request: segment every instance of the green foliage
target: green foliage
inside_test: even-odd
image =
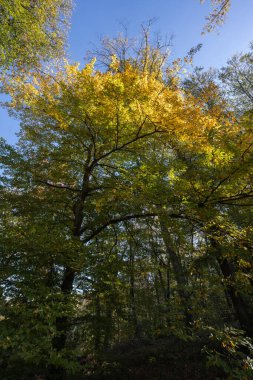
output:
[[[21,70],[25,68],[34,68],[42,61],[62,55],[64,48],[67,24],[71,8],[71,0],[12,0],[10,1],[0,0],[0,65],[3,70],[14,68]]]
[[[246,337],[243,331],[231,328],[227,328],[220,330],[209,328],[210,333],[210,337],[213,347],[205,348],[204,350],[207,354],[207,363],[208,367],[216,367],[221,368],[229,379],[250,379],[253,374],[253,364],[252,357],[253,349],[252,340]]]
[[[141,346],[134,354],[143,366],[158,367],[165,371],[169,361],[184,361],[180,351],[185,349],[190,364],[192,348],[195,359],[205,345],[210,365],[222,368],[213,370],[212,376],[227,374],[234,377],[251,375],[252,301],[252,194],[252,120],[249,112],[239,116],[230,109],[225,95],[211,75],[197,71],[182,87],[175,66],[166,69],[145,67],[136,60],[126,59],[123,68],[121,59],[114,55],[107,71],[94,70],[94,61],[82,68],[67,64],[55,71],[54,75],[38,73],[26,81],[20,76],[8,82],[8,90],[12,97],[11,107],[23,118],[19,143],[15,149],[1,140],[1,213],[0,232],[1,266],[0,283],[1,366],[6,375],[15,379],[18,366],[28,377],[32,366],[34,376],[96,376],[120,376],[122,365],[112,347],[125,341],[145,342],[152,341],[155,347],[150,350]],[[206,377],[205,357],[201,357],[201,368],[188,365],[196,379]],[[156,347],[159,339],[173,351],[167,356]],[[248,358],[240,354],[248,349]],[[112,358],[106,357],[105,352],[112,352]],[[209,340],[210,331],[215,338]],[[173,355],[174,345],[179,347]],[[187,376],[187,363],[183,370]]]

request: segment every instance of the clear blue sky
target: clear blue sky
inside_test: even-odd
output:
[[[253,0],[232,0],[232,7],[224,25],[220,28],[219,33],[213,32],[202,36],[201,31],[205,21],[205,16],[209,11],[209,0],[204,5],[200,5],[199,0],[99,0],[75,0],[76,4],[73,13],[71,31],[70,29],[68,55],[71,60],[82,62],[86,51],[91,49],[93,44],[98,45],[101,36],[115,36],[120,30],[120,23],[127,25],[130,36],[137,36],[140,30],[140,25],[149,19],[156,18],[153,30],[169,37],[173,34],[173,57],[184,56],[191,47],[203,42],[203,47],[195,58],[195,64],[207,68],[211,66],[220,68],[233,54],[243,51],[247,51],[249,44],[253,39]],[[6,110],[0,109],[0,135],[10,143],[14,143],[18,140],[15,134],[18,130],[19,121],[9,118]]]

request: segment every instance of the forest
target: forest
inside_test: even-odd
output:
[[[151,22],[141,26],[141,36],[133,41],[123,34],[103,40],[84,65],[70,63],[66,58],[65,47],[72,6],[71,0],[0,0],[0,78],[1,92],[8,95],[8,100],[1,103],[11,115],[21,120],[18,142],[15,147],[0,137],[0,380],[253,380],[253,233],[252,221],[253,173],[253,45],[246,52],[232,56],[221,69],[205,69],[193,66],[194,58],[200,47],[192,48],[185,57],[172,60],[163,37],[153,38]],[[206,34],[222,26],[231,4],[229,0],[216,0],[204,26]]]

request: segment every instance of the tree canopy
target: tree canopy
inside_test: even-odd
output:
[[[10,1],[0,0],[0,66],[2,70],[9,69],[15,67],[20,69],[29,68],[33,68],[43,61],[62,55],[64,51],[66,32],[70,14],[72,2],[71,0],[12,0]]]
[[[168,373],[174,380],[201,379],[251,379],[253,374],[253,271],[252,252],[253,244],[252,211],[253,183],[252,96],[252,52],[235,56],[220,70],[195,69],[184,79],[181,67],[191,61],[191,53],[187,57],[170,62],[165,45],[158,41],[156,45],[151,43],[148,29],[143,28],[143,39],[133,47],[126,38],[104,39],[102,49],[83,67],[65,60],[32,71],[40,61],[51,57],[39,49],[47,42],[37,37],[35,49],[21,52],[14,48],[10,56],[4,47],[3,69],[16,68],[12,74],[2,78],[2,84],[10,97],[9,110],[21,119],[18,145],[13,147],[0,138],[0,252],[0,369],[4,380],[29,379],[76,380],[167,378]],[[50,14],[53,21],[46,22],[49,2],[23,2],[14,11],[27,12],[41,9],[41,16],[45,23],[34,27],[44,37],[43,27],[50,34],[56,25],[61,7],[70,3],[58,1],[59,8]],[[6,15],[6,32],[11,19],[15,19],[11,2]],[[28,58],[26,69],[22,69],[26,53]],[[216,1],[218,6],[229,2]]]

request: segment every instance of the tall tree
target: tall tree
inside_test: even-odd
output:
[[[94,70],[94,61],[81,69],[76,65],[67,64],[53,75],[40,72],[24,81],[16,78],[8,82],[8,90],[12,97],[11,106],[22,116],[22,127],[18,149],[13,149],[1,141],[1,165],[6,170],[1,179],[2,211],[1,232],[4,270],[1,274],[1,310],[3,362],[9,370],[20,362],[26,366],[31,362],[44,372],[51,367],[51,376],[62,376],[62,368],[77,372],[75,356],[88,351],[99,353],[114,343],[130,337],[153,336],[160,333],[186,334],[200,324],[219,326],[222,313],[231,307],[226,298],[231,299],[234,309],[242,299],[247,315],[251,315],[252,285],[252,229],[246,225],[244,218],[250,220],[252,162],[251,121],[247,115],[237,120],[211,80],[197,92],[194,85],[182,90],[175,67],[163,70],[159,65],[138,65],[136,60],[124,58],[123,62],[113,55],[107,71]],[[237,311],[236,316],[247,335],[252,333]],[[147,62],[154,62],[152,51],[145,48]],[[225,269],[226,262],[232,265],[233,269],[229,274]],[[41,331],[45,332],[43,340],[39,342]]]

